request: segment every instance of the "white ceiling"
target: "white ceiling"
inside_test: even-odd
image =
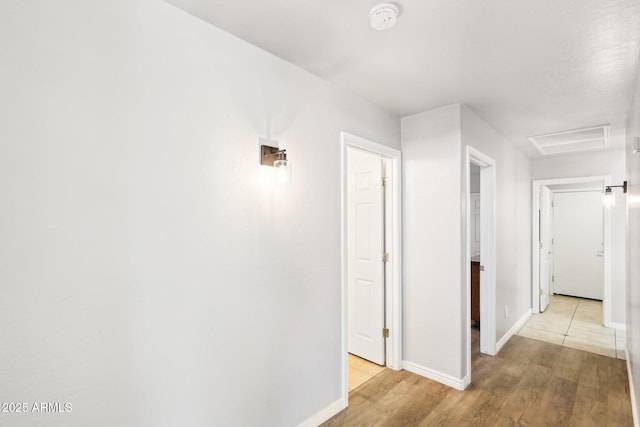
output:
[[[399,0],[403,12],[394,28],[381,33],[369,28],[368,15],[371,6],[385,1],[358,0],[166,0],[171,3],[220,28],[343,87],[400,116],[410,115],[454,103],[464,103],[531,157],[539,156],[526,137],[596,125],[611,123],[612,148],[620,148],[637,69],[640,40],[640,1],[631,0]]]

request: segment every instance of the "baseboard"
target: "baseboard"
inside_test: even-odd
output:
[[[496,355],[510,338],[518,332],[526,323],[529,319],[531,317],[532,313],[531,309],[528,309],[522,317],[512,326],[496,344]]]
[[[627,367],[628,376],[629,382],[630,396],[632,411],[634,426],[640,426],[640,422],[638,418],[638,409],[636,403],[636,399],[633,381],[630,358],[629,353],[625,347],[625,356]]]
[[[317,413],[298,424],[297,427],[316,427],[323,423],[340,412],[347,407],[344,403],[344,399],[340,398],[340,399],[334,402],[328,406]]]
[[[623,323],[611,322],[609,323],[609,327],[618,330],[626,331],[626,324]]]
[[[468,379],[466,378],[460,379],[419,365],[412,362],[403,361],[403,369],[416,374],[438,382],[459,390],[464,390],[468,384]]]

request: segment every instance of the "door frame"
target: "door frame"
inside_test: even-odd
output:
[[[471,291],[470,287],[471,273],[471,256],[469,247],[470,231],[470,165],[474,164],[480,167],[480,195],[481,253],[482,265],[486,269],[481,273],[480,290],[480,322],[481,326],[480,341],[480,352],[495,356],[497,347],[496,334],[496,170],[496,163],[494,159],[467,144],[466,149],[464,173],[465,185],[464,193],[465,221],[463,253],[462,259],[464,263],[462,267],[463,300],[466,306],[463,324],[463,332],[466,336],[466,373],[464,383],[464,388],[471,383],[471,356],[472,350],[470,329],[471,315]]]
[[[351,147],[370,152],[385,158],[387,167],[387,188],[385,224],[387,244],[390,255],[385,271],[385,323],[390,332],[385,344],[386,350],[386,366],[394,370],[402,370],[402,247],[401,242],[402,234],[401,221],[402,217],[401,182],[401,151],[345,132],[341,132],[341,201],[342,205],[341,220],[342,290],[341,316],[342,338],[341,353],[342,389],[343,393],[342,398],[344,408],[348,407],[348,278],[347,271],[348,261],[347,238],[348,234],[347,195],[347,148]]]
[[[540,313],[540,301],[539,297],[540,287],[540,277],[539,273],[540,263],[538,247],[539,225],[539,200],[542,187],[553,185],[574,184],[594,184],[604,186],[610,185],[611,179],[611,175],[599,175],[597,176],[591,176],[535,180],[532,181],[532,313]],[[603,227],[603,245],[604,249],[603,272],[603,322],[605,327],[612,327],[611,316],[611,213],[609,209],[604,209],[603,216],[604,220]]]

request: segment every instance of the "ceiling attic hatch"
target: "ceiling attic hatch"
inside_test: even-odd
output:
[[[609,142],[610,124],[585,128],[531,137],[527,138],[542,155],[549,155],[601,149],[605,148],[609,146]]]

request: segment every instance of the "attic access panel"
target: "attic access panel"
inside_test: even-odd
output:
[[[549,155],[601,149],[605,148],[609,146],[609,142],[610,124],[579,129],[531,137],[527,138],[542,155]]]

